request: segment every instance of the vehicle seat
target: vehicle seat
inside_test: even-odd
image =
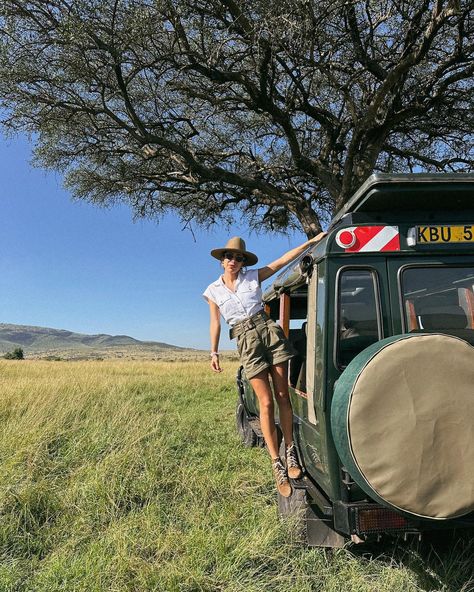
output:
[[[458,288],[458,294],[459,304],[467,315],[468,323],[468,327],[472,329],[474,328],[474,294],[472,290],[468,288]]]
[[[358,354],[369,346],[378,341],[378,335],[357,335],[355,336],[346,338],[340,340],[338,361],[341,366],[347,366],[352,359]]]
[[[361,336],[378,335],[377,319],[373,315],[375,314],[371,307],[365,303],[361,302],[345,303],[341,310],[341,319],[343,327],[341,327],[341,333],[346,330],[345,334],[348,338],[356,335]],[[343,340],[345,335],[340,335]],[[353,330],[350,332],[347,330]]]
[[[437,306],[427,307],[421,310],[420,314],[420,318],[423,329],[430,331],[452,329],[464,329],[468,327],[468,321],[466,313],[460,305],[451,305],[449,306]]]

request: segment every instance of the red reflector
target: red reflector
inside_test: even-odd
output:
[[[350,248],[355,244],[356,240],[356,236],[352,229],[345,229],[338,232],[336,236],[336,243],[342,248]]]
[[[374,508],[372,509],[361,509],[357,511],[357,530],[362,533],[375,533],[390,530],[397,530],[410,528],[406,519],[402,516],[394,511],[383,508]]]

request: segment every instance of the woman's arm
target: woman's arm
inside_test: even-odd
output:
[[[300,255],[311,245],[320,241],[328,233],[322,232],[315,237],[311,239],[299,246],[287,252],[282,256],[268,265],[258,270],[258,274],[259,282],[261,282],[268,278],[281,269],[291,261]]]
[[[218,350],[221,329],[220,318],[220,312],[217,304],[210,300],[208,300],[210,308],[210,330],[211,352],[211,367],[214,372],[222,372],[220,365]]]

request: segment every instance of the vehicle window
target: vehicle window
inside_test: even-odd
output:
[[[474,344],[474,267],[433,267],[426,268],[408,268],[403,271],[401,281],[403,308],[405,316],[405,328],[407,332],[432,332],[445,333],[460,337]]]
[[[377,311],[377,286],[374,273],[369,270],[352,270],[344,270],[339,276],[338,313],[338,366],[344,367],[359,353],[364,349],[381,338],[381,331]]]
[[[302,285],[291,293],[290,324],[289,339],[297,353],[289,362],[289,384],[293,387],[301,391],[306,391],[306,359],[307,337],[307,311],[308,289],[307,285]]]

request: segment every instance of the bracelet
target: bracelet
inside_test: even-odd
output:
[[[215,352],[211,352],[211,357],[214,356],[219,356],[219,353],[214,351]]]

